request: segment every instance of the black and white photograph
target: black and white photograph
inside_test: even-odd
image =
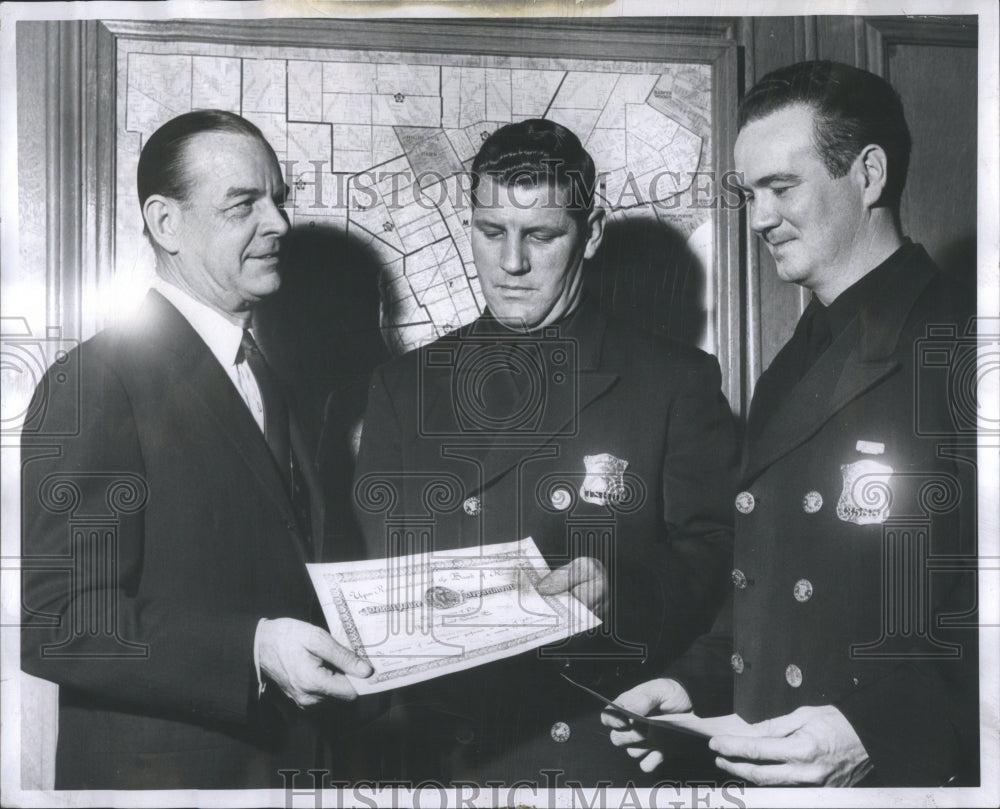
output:
[[[621,0],[11,2],[0,5],[0,317],[2,520],[0,658],[0,804],[21,807],[593,807],[998,806],[1000,797],[1000,9],[985,0],[838,3]]]

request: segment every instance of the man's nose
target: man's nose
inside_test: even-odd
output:
[[[290,227],[287,213],[284,208],[280,206],[271,199],[264,200],[265,212],[262,228],[267,235],[282,237],[289,231]]]
[[[515,236],[509,236],[504,239],[500,263],[501,269],[507,273],[512,274],[520,274],[526,272],[529,268],[526,252],[521,239]]]
[[[752,230],[758,234],[762,234],[778,225],[781,220],[773,204],[758,197],[749,202],[749,225]]]

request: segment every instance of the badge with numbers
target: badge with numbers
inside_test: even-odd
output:
[[[598,505],[612,505],[622,497],[625,492],[623,474],[628,465],[627,461],[620,459],[608,453],[602,453],[597,455],[588,455],[584,457],[586,469],[586,475],[580,490],[581,497],[586,502]]]
[[[869,458],[841,466],[843,478],[843,489],[838,502],[836,512],[839,519],[859,525],[882,524],[889,518],[892,495],[890,481],[894,471],[892,467]]]

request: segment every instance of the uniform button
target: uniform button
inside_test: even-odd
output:
[[[736,509],[742,514],[749,514],[755,509],[755,497],[748,491],[743,491],[736,496],[735,503]]]
[[[733,653],[730,660],[732,670],[737,674],[741,674],[744,670],[745,666],[744,661],[740,653]]]
[[[466,514],[470,516],[478,516],[481,511],[481,501],[479,497],[473,496],[466,499],[463,503],[463,509]]]
[[[464,724],[455,731],[455,739],[459,744],[466,745],[471,744],[475,738],[475,732],[472,726]]]
[[[551,726],[550,733],[552,739],[558,743],[565,743],[570,738],[571,732],[569,725],[563,722],[556,722]]]
[[[570,491],[564,487],[559,487],[552,491],[550,498],[550,502],[555,509],[560,511],[568,509],[572,502],[572,495]]]
[[[794,584],[793,593],[796,600],[803,603],[809,600],[813,593],[813,587],[811,583],[808,579],[800,579]]]
[[[816,513],[822,508],[823,502],[822,495],[817,491],[810,491],[805,494],[802,501],[802,506],[805,513],[810,514]]]
[[[731,574],[732,581],[737,589],[746,589],[748,582],[746,575],[739,569],[734,569]]]
[[[785,674],[786,681],[792,688],[797,688],[802,684],[803,676],[799,667],[794,664],[790,664],[786,667]]]

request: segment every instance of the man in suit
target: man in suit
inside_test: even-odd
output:
[[[708,742],[721,768],[754,784],[929,786],[976,783],[979,757],[975,599],[975,424],[962,416],[969,390],[955,387],[963,363],[976,363],[968,344],[975,297],[937,269],[922,248],[902,236],[899,209],[911,144],[900,98],[887,82],[867,72],[832,62],[807,62],[768,74],[748,93],[741,108],[734,159],[748,198],[750,227],[767,243],[780,277],[813,293],[793,336],[759,380],[750,409],[736,512],[735,557],[730,602],[710,632],[659,678],[620,695],[619,704],[641,714],[694,710],[702,716],[735,712],[755,726],[748,735],[719,735]],[[664,759],[641,725],[609,710],[604,716],[614,744],[625,746],[648,772]]]
[[[571,781],[636,780],[625,755],[610,763],[598,720],[599,704],[558,676],[563,671],[606,690],[639,678],[651,663],[669,660],[711,623],[730,565],[729,505],[735,471],[734,427],[715,359],[692,347],[648,336],[605,315],[582,289],[582,264],[601,244],[605,213],[594,205],[595,164],[572,132],[549,120],[529,120],[501,127],[484,142],[473,164],[471,242],[487,310],[469,325],[377,369],[371,383],[354,489],[370,558],[482,546],[531,536],[553,571],[539,586],[546,593],[570,590],[603,617],[603,627],[569,642],[394,692],[391,708],[369,731],[378,749],[383,778],[522,782],[546,787]],[[397,538],[407,534],[425,538],[401,546]],[[389,490],[391,503],[377,497]]]
[[[356,696],[344,672],[366,677],[370,668],[312,623],[314,596],[305,567],[322,535],[321,498],[277,382],[253,337],[253,306],[279,288],[279,245],[289,226],[282,206],[286,189],[274,152],[255,125],[232,113],[208,110],[179,115],[148,137],[138,164],[138,191],[145,227],[156,254],[156,281],[136,316],[126,326],[103,331],[55,364],[37,390],[23,434],[23,669],[60,685],[56,788],[226,788],[282,786],[281,767],[305,769],[316,764],[318,735],[307,707]],[[73,367],[81,385],[77,396],[58,380]]]

